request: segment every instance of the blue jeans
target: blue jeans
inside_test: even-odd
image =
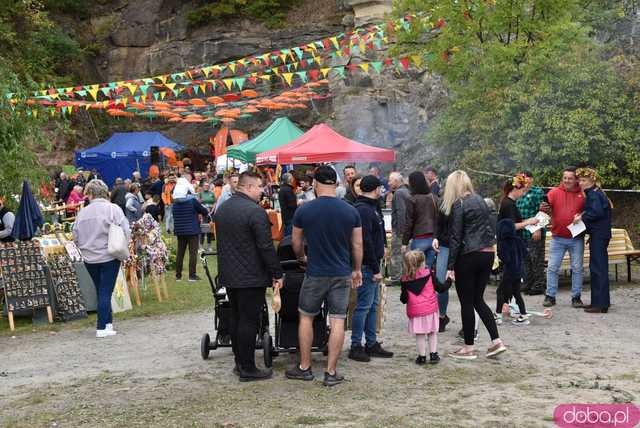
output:
[[[436,257],[436,267],[437,277],[440,282],[444,283],[446,279],[447,267],[448,267],[449,247],[439,246],[440,251]],[[449,290],[441,293],[437,293],[438,303],[439,308],[440,316],[444,318],[446,316],[449,299]]]
[[[436,256],[436,252],[432,247],[433,238],[415,238],[411,240],[410,250],[420,250],[424,252],[426,259],[426,265],[430,270]]]
[[[292,235],[292,230],[293,224],[292,220],[289,220],[284,222],[283,235],[283,237],[290,236]]]
[[[365,335],[366,345],[370,347],[376,343],[377,339],[376,333],[377,321],[377,307],[379,303],[379,284],[373,280],[373,273],[370,268],[362,267],[363,280],[362,285],[356,289],[357,293],[357,302],[352,318],[352,334],[351,338],[352,346],[361,345],[362,336]]]
[[[111,298],[115,285],[120,266],[120,261],[116,259],[108,262],[94,264],[84,263],[92,279],[97,291],[97,330],[105,330],[105,325],[112,322]]]
[[[570,258],[572,286],[571,291],[572,298],[580,297],[583,283],[583,266],[584,244],[584,239],[565,238],[554,236],[550,243],[550,250],[547,274],[547,284],[546,295],[553,297],[557,295],[559,273],[562,261],[566,252],[569,251]]]

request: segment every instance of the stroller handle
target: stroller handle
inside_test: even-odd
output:
[[[211,251],[202,251],[200,255],[201,258],[212,256],[216,256],[217,254],[217,252],[213,250]]]

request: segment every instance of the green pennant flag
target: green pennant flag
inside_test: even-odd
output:
[[[351,49],[351,54],[357,55],[360,54],[360,49],[358,45],[353,45],[353,47]]]
[[[157,101],[159,98],[159,93],[155,92],[154,91],[153,96],[155,101]]]
[[[117,86],[118,85],[114,82],[111,82],[107,85],[111,88],[116,88]]]
[[[109,96],[111,89],[112,88],[106,87],[102,88],[99,90],[107,97]]]
[[[345,67],[343,66],[339,66],[334,68],[340,76],[344,78],[345,76]]]
[[[246,78],[237,78],[233,79],[234,83],[239,89],[240,90],[242,90],[245,82]]]
[[[194,94],[198,94],[199,90],[199,86],[197,85],[193,85],[192,88],[194,92]]]
[[[381,49],[382,47],[382,41],[378,39],[375,39],[373,43],[375,48],[377,49]]]
[[[290,72],[291,72],[291,66],[292,66],[291,64],[287,64],[287,71]]]
[[[295,73],[299,76],[303,83],[306,83],[308,80],[307,76],[307,72],[305,71],[300,71]]]
[[[139,88],[142,94],[145,95],[146,95],[148,87],[150,86],[146,85],[142,85],[140,86],[139,87]]]
[[[294,47],[293,49],[296,54],[297,55],[299,59],[301,59],[303,58],[303,54],[302,50],[298,47]]]
[[[381,62],[371,62],[370,64],[378,74],[381,72],[382,67],[383,63]]]
[[[150,85],[155,83],[154,79],[150,78],[145,78],[142,80],[146,85]]]
[[[320,48],[324,48],[324,43],[323,45],[322,41],[317,41],[315,42],[316,46],[318,46]]]
[[[174,97],[178,97],[180,93],[180,90],[179,89],[176,89],[172,90],[172,91],[174,95]]]
[[[134,96],[134,98],[135,102],[139,102],[140,100],[140,96]]]
[[[308,65],[312,65],[315,61],[316,60],[312,57],[313,58],[308,58],[307,61]]]
[[[85,90],[78,90],[80,91],[76,91],[76,95],[77,94],[82,97],[85,97],[87,95],[87,91]]]

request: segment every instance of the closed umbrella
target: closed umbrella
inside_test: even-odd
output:
[[[37,228],[44,224],[44,219],[37,203],[33,195],[28,182],[25,180],[23,183],[22,193],[19,207],[15,217],[14,228],[13,226],[12,235],[15,240],[29,240],[33,238],[36,232]]]

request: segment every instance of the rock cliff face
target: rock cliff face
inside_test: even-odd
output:
[[[95,69],[102,81],[136,78],[177,71],[204,64],[213,64],[310,42],[337,34],[354,25],[379,21],[391,10],[391,0],[326,0],[304,1],[290,12],[286,29],[271,30],[256,22],[238,20],[192,29],[188,26],[187,15],[195,6],[193,2],[174,0],[120,0],[96,14],[82,31],[94,42],[102,45],[102,53],[96,58]],[[421,166],[429,154],[423,135],[436,111],[446,97],[439,78],[426,73],[414,71],[408,74],[385,71],[379,75],[358,75],[331,81],[332,98],[306,113],[297,113],[290,118],[306,128],[323,120],[346,136],[371,145],[397,149],[399,167]],[[114,131],[153,128],[161,131],[171,138],[192,148],[206,149],[209,138],[217,130],[207,125],[184,125],[175,126],[151,124],[145,121],[121,121],[114,126],[98,130],[100,139],[107,138]],[[87,117],[74,118],[79,131],[75,145],[80,148],[97,144],[95,132],[89,130],[92,126]],[[274,115],[262,114],[242,129],[251,136],[268,126]],[[339,58],[342,65],[358,58]],[[388,54],[383,50],[374,55],[379,58]]]

